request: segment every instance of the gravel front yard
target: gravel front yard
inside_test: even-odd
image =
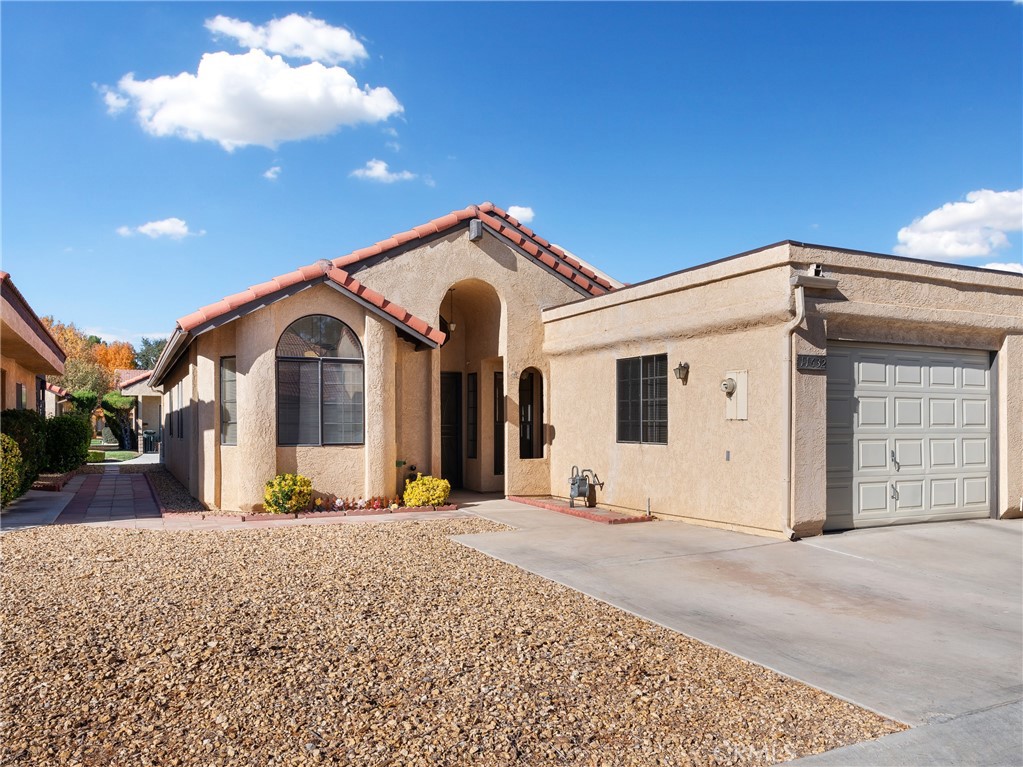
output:
[[[158,765],[445,764],[604,765],[768,764],[897,731],[904,727],[450,541],[446,536],[501,529],[482,519],[180,533],[56,526],[9,534],[3,540],[0,764]]]

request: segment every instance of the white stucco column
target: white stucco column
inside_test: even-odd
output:
[[[396,481],[395,464],[397,453],[396,436],[395,393],[396,337],[393,325],[373,315],[367,315],[364,346],[365,364],[365,497],[382,495],[393,496]]]

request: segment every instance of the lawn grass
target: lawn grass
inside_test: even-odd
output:
[[[140,453],[132,451],[90,451],[89,462],[101,462],[108,461],[119,462],[129,460],[138,457]]]

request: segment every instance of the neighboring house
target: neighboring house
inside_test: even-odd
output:
[[[121,371],[117,370],[119,391],[123,395],[136,397],[136,405],[133,411],[134,431],[137,435],[139,452],[159,452],[161,424],[161,393],[151,388],[149,384],[153,371],[147,370]],[[148,440],[146,432],[150,432]]]
[[[223,509],[259,509],[265,481],[280,472],[302,472],[318,491],[353,497],[396,493],[411,465],[471,490],[523,496],[566,496],[573,467],[595,470],[605,483],[598,500],[611,508],[778,536],[819,534],[822,530],[938,519],[1018,515],[1023,477],[1023,276],[785,241],[626,288],[533,232],[490,203],[461,210],[346,256],[301,268],[182,317],[148,383],[164,392],[165,463],[199,500]]]
[[[44,394],[44,408],[46,417],[53,417],[64,414],[72,410],[70,399],[71,392],[59,386],[46,382]]]
[[[0,357],[0,409],[34,409],[42,415],[46,414],[46,375],[63,375],[66,356],[64,352],[11,280],[8,272],[0,271]]]

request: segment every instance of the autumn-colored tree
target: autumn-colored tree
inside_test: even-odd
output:
[[[90,338],[73,323],[67,324],[55,321],[52,316],[44,316],[41,320],[66,354],[65,370],[62,376],[47,376],[48,381],[71,391],[87,389],[101,394],[111,390],[113,383],[112,371],[101,364],[97,358],[97,347],[101,345],[90,341]]]
[[[109,371],[112,377],[116,369],[136,369],[135,350],[129,342],[117,341],[109,344],[102,342],[94,345],[93,348],[97,362]]]

